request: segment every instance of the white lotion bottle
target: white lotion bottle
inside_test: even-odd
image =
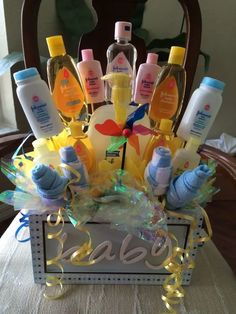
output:
[[[137,51],[135,47],[128,42],[131,40],[132,30],[132,23],[123,21],[119,21],[115,23],[115,32],[114,37],[116,42],[110,45],[107,50],[107,67],[106,74],[113,72],[123,72],[131,75],[132,79],[131,83],[133,88],[134,84],[136,75],[136,69]],[[111,88],[107,81],[105,84],[105,94],[106,100],[111,101]]]
[[[14,78],[17,85],[17,90],[16,88],[17,95],[25,114],[32,130],[36,138],[48,138],[58,134],[63,130],[63,125],[61,121],[51,96],[46,82],[41,79],[39,74],[36,68],[30,68],[14,73]]]
[[[76,64],[79,72],[80,79],[82,84],[85,95],[86,102],[89,104],[94,104],[98,103],[103,102],[105,98],[104,91],[104,81],[100,80],[103,75],[101,65],[99,61],[95,60],[94,61],[93,50],[91,49],[85,49],[81,51],[82,57],[82,61]]]
[[[141,64],[138,70],[135,85],[134,102],[141,104],[150,103],[153,93],[155,87],[155,83],[159,74],[161,70],[161,67],[157,65],[158,55],[154,53],[148,53],[146,63]]]
[[[177,135],[187,141],[190,136],[200,137],[202,143],[204,142],[212,125],[221,106],[222,102],[222,93],[225,86],[225,83],[215,79],[208,77],[204,77],[201,83],[199,88],[194,91],[188,105],[184,115],[177,131]]]
[[[195,137],[189,137],[189,139],[186,144],[184,148],[178,149],[175,154],[172,161],[173,173],[174,175],[178,175],[187,170],[193,169],[197,167],[199,165],[201,157],[197,152],[198,148],[201,143],[199,138]]]

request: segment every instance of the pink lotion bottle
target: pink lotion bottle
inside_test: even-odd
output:
[[[85,49],[81,51],[82,57],[82,61],[77,64],[78,71],[85,95],[86,103],[89,104],[96,104],[104,101],[104,82],[100,79],[103,75],[100,62],[96,60],[94,60],[93,51],[92,49]]]
[[[146,63],[141,64],[139,68],[136,80],[135,92],[134,97],[134,101],[139,104],[141,104],[150,103],[154,91],[155,85],[156,80],[161,70],[161,66],[157,65],[158,55],[154,53],[148,53]]]

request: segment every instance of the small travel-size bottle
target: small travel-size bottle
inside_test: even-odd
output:
[[[70,134],[65,141],[65,145],[63,146],[72,146],[74,149],[76,153],[80,158],[81,162],[85,165],[88,171],[92,170],[95,165],[95,155],[94,150],[90,141],[87,135],[83,132],[82,127],[83,123],[80,121],[75,121],[69,123]]]
[[[82,57],[82,61],[78,63],[77,62],[77,66],[82,84],[85,95],[85,99],[87,104],[94,104],[98,103],[103,102],[105,97],[104,92],[104,82],[100,79],[103,75],[101,65],[99,61],[95,60],[94,61],[93,50],[91,49],[85,49],[81,51]]]
[[[134,88],[134,82],[136,74],[136,66],[137,52],[135,47],[128,42],[131,40],[132,30],[132,24],[129,22],[120,21],[115,23],[115,38],[116,42],[110,45],[107,50],[107,69],[106,73],[115,72],[124,72],[132,76],[132,85]],[[106,100],[111,101],[111,88],[107,81],[105,84],[105,94]]]
[[[178,175],[187,170],[193,169],[199,165],[201,158],[201,157],[197,152],[198,148],[201,143],[199,138],[193,137],[189,137],[189,139],[186,144],[184,148],[181,148],[177,150],[172,160],[173,172],[174,175]]]
[[[170,144],[174,136],[173,132],[171,131],[173,122],[171,120],[167,119],[161,119],[160,125],[158,130],[157,131],[157,135],[153,135],[149,141],[145,150],[143,158],[146,162],[146,163],[150,161],[152,157],[154,149],[161,146],[164,147],[171,149],[172,146]]]
[[[135,102],[139,104],[141,104],[150,103],[151,101],[155,85],[158,75],[161,70],[161,66],[157,65],[158,55],[154,53],[148,53],[146,63],[141,64],[139,67],[135,84],[134,101]]]
[[[48,146],[48,142],[46,139],[42,138],[40,139],[38,139],[32,142],[32,145],[34,148],[35,157],[33,161],[35,165],[40,164],[44,164],[51,167],[52,168],[57,168],[60,164],[60,157],[57,151],[51,151]]]

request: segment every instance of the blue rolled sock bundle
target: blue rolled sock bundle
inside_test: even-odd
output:
[[[170,209],[175,209],[183,207],[188,203],[192,201],[197,194],[199,190],[206,180],[211,174],[211,172],[207,165],[201,165],[192,170],[186,171],[179,176],[175,177],[171,182],[166,196],[167,202],[167,207]]]
[[[35,166],[32,171],[32,179],[35,184],[36,184],[37,188],[38,191],[41,197],[47,199],[57,199],[62,197],[65,187],[68,182],[68,179],[64,177],[59,175],[56,170],[54,170],[47,166],[42,164],[38,164],[40,165]]]
[[[87,170],[85,166],[81,161],[79,157],[72,146],[65,146],[60,149],[59,154],[60,152],[61,161],[69,166],[73,168],[80,174],[80,178],[78,182],[74,183],[69,187],[75,187],[75,191],[78,187],[78,192],[80,187],[84,187],[88,186],[88,175]],[[63,172],[64,176],[71,180],[71,179],[75,179],[76,177],[71,171],[67,169],[63,169]]]
[[[165,194],[167,188],[169,184],[169,182],[171,175],[171,157],[170,150],[164,147],[157,147],[159,148],[155,148],[153,154],[152,159],[148,164],[145,170],[145,179],[149,184],[152,187],[154,195],[158,195],[157,196]]]

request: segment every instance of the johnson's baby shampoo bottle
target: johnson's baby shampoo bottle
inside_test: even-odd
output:
[[[49,86],[55,103],[57,108],[61,114],[65,117],[72,118],[78,117],[84,104],[84,97],[75,63],[71,57],[66,52],[62,36],[53,36],[47,38],[47,43],[51,58],[48,60],[47,67],[47,71]]]
[[[161,119],[171,119],[173,122],[173,126],[174,126],[180,113],[185,92],[186,78],[186,73],[183,67],[183,63],[185,52],[185,48],[179,47],[171,47],[171,49],[167,65],[163,67],[161,72],[158,78],[151,102],[151,106],[150,108],[149,115],[152,120],[158,124]]]

